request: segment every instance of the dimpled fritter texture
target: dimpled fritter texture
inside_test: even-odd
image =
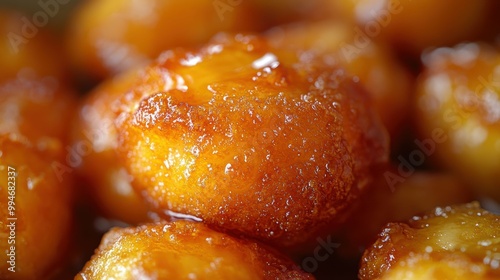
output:
[[[342,220],[344,211],[352,200],[356,199],[371,177],[371,168],[387,160],[387,136],[378,119],[370,109],[363,91],[341,69],[324,66],[313,61],[300,61],[295,53],[270,48],[264,41],[252,36],[237,35],[233,37],[222,35],[197,52],[181,51],[163,53],[156,64],[148,68],[141,84],[130,94],[123,98],[124,112],[118,119],[122,157],[126,166],[135,179],[133,183],[136,189],[146,195],[158,212],[172,211],[199,217],[209,224],[284,246],[296,244],[314,235],[316,230],[328,224],[333,225]]]

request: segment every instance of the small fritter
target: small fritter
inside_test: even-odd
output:
[[[412,217],[432,210],[436,207],[469,202],[473,200],[473,196],[467,187],[460,179],[448,174],[432,173],[418,171],[408,177],[399,177],[397,182],[391,181],[389,176],[399,176],[398,170],[394,168],[380,176],[358,202],[359,206],[349,218],[342,230],[335,238],[342,245],[337,250],[342,257],[349,258],[359,258],[365,249],[375,241],[379,232],[390,222],[404,222]]]
[[[196,216],[209,224],[282,246],[292,246],[316,235],[315,231],[324,226],[333,227],[344,218],[343,213],[365,188],[375,168],[387,160],[388,146],[386,133],[374,112],[370,108],[366,93],[340,68],[315,64],[315,60],[301,61],[296,53],[272,48],[261,37],[238,35],[233,36],[221,35],[196,52],[178,50],[166,52],[148,69],[134,92],[123,97],[124,113],[117,119],[120,138],[120,154],[129,172],[134,177],[133,186],[148,198],[158,212],[164,214],[174,212]]]
[[[68,179],[60,180],[45,155],[41,153],[27,141],[15,140],[4,135],[0,135],[0,206],[0,234],[2,242],[0,242],[0,279],[44,279],[65,265],[65,259],[69,243],[71,242],[70,231],[72,223],[72,181]]]
[[[23,138],[50,158],[57,158],[59,162],[65,163],[66,135],[70,125],[69,120],[76,106],[76,96],[69,88],[64,64],[57,43],[46,30],[30,28],[24,21],[26,17],[15,12],[0,10],[0,59],[1,63],[0,72],[0,135],[12,135],[14,139]]]
[[[108,218],[120,220],[132,224],[148,221],[147,206],[143,200],[132,188],[130,183],[132,179],[124,167],[119,163],[116,151],[118,144],[118,136],[114,124],[119,108],[119,99],[132,88],[138,77],[137,71],[132,71],[105,81],[90,93],[80,105],[72,130],[72,150],[82,152],[75,155],[76,159],[74,165],[80,175],[84,178],[86,187],[103,215]]]
[[[178,47],[194,46],[205,43],[215,34],[222,31],[234,32],[247,31],[261,31],[263,27],[251,1],[169,0],[147,0],[143,1],[129,0],[90,0],[83,3],[71,20],[67,40],[68,50],[71,60],[76,68],[89,75],[101,79],[134,67],[147,63],[158,56],[162,51]]]
[[[4,81],[17,79],[21,80],[28,75],[36,75],[40,77],[54,79],[61,81],[68,78],[67,72],[61,52],[61,47],[56,42],[55,38],[48,32],[46,28],[39,28],[29,21],[27,16],[18,13],[13,11],[0,9],[0,59],[1,63],[0,72],[0,83],[6,82]]]
[[[500,279],[500,216],[492,214],[480,208],[478,203],[457,206],[439,207],[427,215],[414,217],[407,223],[391,223],[380,233],[379,238],[363,255],[359,275],[360,279],[468,279]]]
[[[490,196],[500,202],[500,182],[498,175],[500,171],[500,48],[496,46],[474,43],[460,44],[453,48],[439,48],[429,53],[423,57],[425,68],[418,80],[414,105],[416,113],[415,120],[418,126],[420,135],[420,141],[427,141],[434,145],[436,156],[431,157],[443,168],[451,170],[469,184],[472,190],[479,195]],[[422,147],[423,151],[428,157],[435,152]]]
[[[57,158],[63,165],[68,166],[67,159],[67,151],[65,150],[67,143],[67,131],[69,130],[71,117],[76,107],[76,98],[75,94],[60,84],[58,80],[50,78],[38,77],[35,75],[29,75],[18,79],[8,80],[0,84],[0,135],[8,135],[10,134],[27,139],[37,148],[51,158]]]
[[[149,224],[134,228],[113,229],[104,236],[96,253],[77,276],[75,280],[108,279],[242,279],[315,279],[312,276],[302,271],[288,258],[265,246],[250,240],[236,238],[213,230],[201,223],[182,221],[169,223]]]
[[[473,39],[475,35],[483,26],[490,0],[478,0],[474,1],[462,0],[443,0],[439,1],[429,0],[337,0],[330,0],[333,4],[334,8],[343,11],[344,17],[357,23],[356,31],[358,39],[360,45],[367,40],[381,37],[390,40],[402,50],[409,52],[417,56],[426,48],[454,44],[467,40]]]
[[[369,40],[364,41],[362,46],[358,45],[358,38],[354,28],[344,23],[332,21],[297,23],[274,28],[265,34],[273,46],[280,48],[286,48],[298,50],[304,56],[316,56],[323,61],[331,65],[341,65],[352,75],[359,78],[360,82],[366,89],[375,106],[376,110],[390,134],[393,140],[400,134],[403,125],[407,120],[410,105],[411,79],[409,72],[393,57],[388,47],[380,42]],[[397,141],[393,141],[392,145]]]

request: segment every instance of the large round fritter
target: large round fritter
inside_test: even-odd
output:
[[[329,67],[312,59],[305,60],[295,53],[274,49],[257,37],[238,35],[231,37],[222,35],[196,52],[178,50],[164,53],[157,62],[146,70],[141,83],[122,98],[123,112],[118,118],[121,154],[128,170],[135,179],[133,184],[137,190],[145,195],[158,212],[169,214],[176,212],[195,216],[212,225],[285,246],[299,243],[313,236],[319,228],[339,222],[343,217],[342,213],[364,188],[374,167],[387,159],[387,136],[378,119],[371,109],[364,93],[342,69]]]

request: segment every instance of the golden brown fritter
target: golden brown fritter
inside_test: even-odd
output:
[[[354,20],[358,25],[356,31],[358,40],[361,44],[368,39],[383,38],[391,41],[402,49],[418,56],[425,48],[454,44],[467,40],[471,40],[482,27],[489,5],[488,0],[469,1],[465,0],[447,0],[443,1],[425,0],[414,1],[407,0],[331,0],[335,9],[341,10],[347,20]]]
[[[120,164],[116,153],[118,137],[114,123],[119,109],[119,99],[131,89],[138,78],[136,71],[131,71],[105,81],[90,93],[79,106],[77,116],[72,129],[72,147],[74,151],[81,151],[74,164],[80,175],[87,181],[85,185],[104,216],[133,224],[147,221],[147,206],[143,200],[132,188],[130,183],[132,179],[124,167]]]
[[[461,44],[453,48],[439,48],[423,57],[425,68],[418,81],[414,105],[416,110],[415,119],[419,129],[421,139],[432,139],[436,146],[435,150],[437,162],[443,167],[452,171],[470,185],[476,194],[491,196],[500,202],[500,183],[498,176],[500,169],[500,49],[493,46],[475,43]],[[434,154],[428,152],[427,157]]]
[[[391,223],[381,232],[377,241],[364,253],[359,274],[360,279],[498,279],[500,275],[500,216],[492,214],[480,208],[478,202],[457,206],[437,207],[432,213],[422,216],[415,216],[407,223]]]
[[[342,220],[344,211],[358,196],[370,179],[373,168],[386,161],[388,148],[386,134],[375,115],[371,110],[365,94],[342,69],[316,64],[311,61],[300,61],[296,53],[271,48],[265,41],[253,36],[236,35],[232,37],[224,34],[196,52],[186,51],[165,52],[157,62],[147,69],[141,84],[136,87],[133,93],[124,97],[125,113],[119,117],[120,153],[130,174],[134,177],[133,186],[146,196],[158,212],[167,214],[171,211],[195,216],[212,225],[270,242],[279,246],[291,246],[315,235],[315,231],[327,224],[333,226]]]
[[[297,50],[304,56],[316,56],[323,61],[331,65],[342,65],[351,75],[356,76],[365,87],[375,106],[376,110],[393,139],[401,132],[402,126],[408,117],[411,86],[411,78],[408,72],[393,56],[387,46],[380,42],[372,41],[365,41],[362,46],[357,45],[358,39],[353,27],[341,22],[328,21],[316,22],[297,23],[274,28],[265,34],[273,46],[280,48],[288,48]]]
[[[243,31],[261,31],[263,27],[251,1],[172,0],[168,1],[160,0],[137,1],[133,0],[91,0],[82,4],[70,23],[70,28],[68,34],[68,50],[72,62],[77,68],[94,77],[103,78],[146,63],[155,58],[163,51],[177,47],[195,46],[206,42],[215,34],[222,31],[238,32]]]
[[[0,279],[44,279],[65,265],[64,259],[70,239],[70,230],[72,222],[71,200],[72,186],[72,181],[68,179],[60,181],[45,156],[28,142],[16,141],[4,135],[0,135],[0,206],[0,234],[2,242],[0,242]],[[13,267],[14,272],[8,268]]]
[[[310,275],[301,271],[291,260],[269,248],[250,240],[236,238],[213,230],[201,223],[179,221],[170,223],[149,224],[134,228],[113,229],[104,236],[96,253],[75,279],[205,279],[315,279]]]

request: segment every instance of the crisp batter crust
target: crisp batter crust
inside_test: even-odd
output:
[[[310,275],[301,271],[291,260],[264,246],[253,241],[235,238],[212,230],[202,223],[181,221],[170,223],[149,224],[138,227],[121,229],[115,228],[106,234],[95,254],[75,279],[106,279],[110,277],[120,279],[315,279]]]
[[[381,233],[378,240],[364,253],[359,274],[360,279],[498,279],[500,275],[500,216],[492,214],[480,208],[478,202],[452,207],[436,208],[433,213],[423,216],[416,216],[407,223],[389,223]]]
[[[231,37],[223,35],[196,52],[184,51],[166,52],[159,58],[158,62],[147,69],[141,84],[123,98],[123,113],[117,120],[121,143],[121,156],[126,166],[135,179],[133,183],[138,192],[144,193],[160,214],[167,210],[195,216],[210,224],[282,246],[291,246],[313,236],[318,229],[326,224],[333,226],[343,218],[343,212],[364,188],[375,166],[386,161],[388,148],[386,132],[370,108],[365,93],[342,69],[329,67],[311,59],[304,61],[295,53],[271,48],[265,41],[253,36],[238,35]]]

